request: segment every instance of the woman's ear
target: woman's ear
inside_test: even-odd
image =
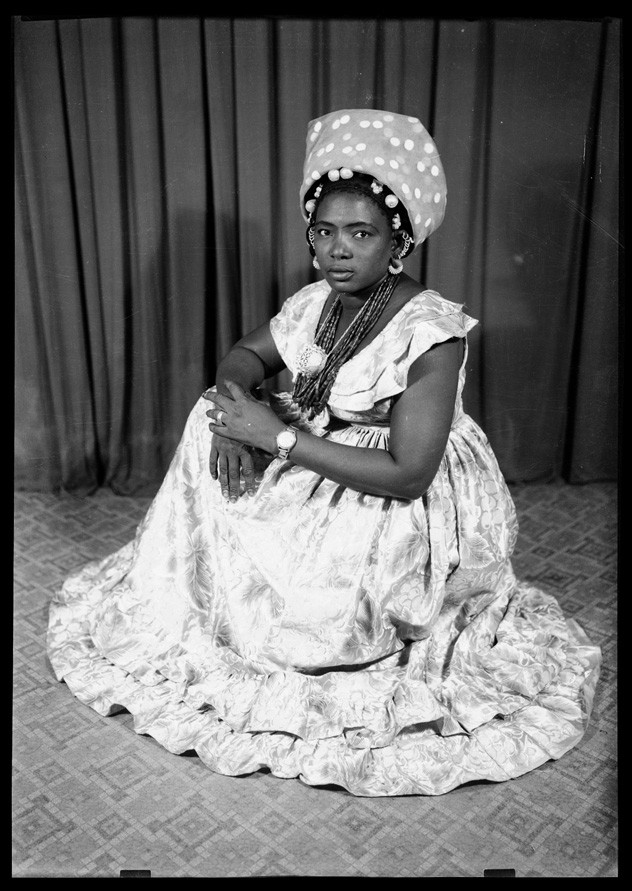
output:
[[[394,230],[392,234],[392,253],[394,257],[398,257],[403,247],[403,240],[400,235],[399,232]]]

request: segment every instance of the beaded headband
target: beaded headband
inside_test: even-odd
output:
[[[313,228],[315,212],[321,198],[333,191],[342,190],[356,191],[371,198],[383,211],[387,217],[393,230],[398,231],[401,237],[402,247],[399,254],[400,258],[406,257],[413,245],[412,227],[406,210],[389,188],[371,177],[361,173],[355,173],[346,167],[339,170],[332,170],[308,191],[304,209],[309,214],[306,235],[310,248],[310,253],[314,255],[314,232]]]
[[[422,243],[442,222],[445,212],[447,189],[442,164],[434,142],[418,118],[375,109],[349,109],[332,112],[310,122],[308,126],[307,145],[300,196],[301,213],[308,223],[311,212],[308,206],[315,184],[325,176],[333,180],[350,178],[357,172],[368,174],[379,184],[385,185],[408,212],[415,247]]]

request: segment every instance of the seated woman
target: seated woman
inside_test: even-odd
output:
[[[362,796],[441,794],[467,781],[512,779],[568,751],[585,733],[601,656],[574,622],[565,620],[554,597],[516,581],[510,562],[517,532],[513,503],[486,436],[462,408],[468,332],[476,323],[461,308],[403,274],[401,260],[435,230],[445,215],[446,185],[436,145],[417,118],[372,109],[334,111],[310,123],[300,199],[311,253],[323,277],[288,299],[276,317],[238,342],[218,368],[216,386],[194,405],[167,475],[133,541],[105,560],[89,564],[67,580],[51,607],[48,646],[53,669],[79,699],[104,715],[128,709],[138,733],[149,734],[174,754],[192,750],[214,771],[235,776],[266,768],[279,777],[299,777],[308,784],[336,784]],[[293,374],[294,392],[262,398],[261,384],[285,367]]]

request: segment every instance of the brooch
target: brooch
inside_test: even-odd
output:
[[[327,359],[328,354],[320,347],[315,344],[306,344],[297,355],[297,370],[305,376],[312,379],[318,376],[324,367]]]

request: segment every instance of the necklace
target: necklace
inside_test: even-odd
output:
[[[349,326],[334,344],[335,332],[343,309],[340,295],[336,294],[334,301],[325,319],[318,329],[313,342],[303,346],[297,357],[297,376],[294,388],[293,397],[302,409],[308,410],[311,417],[323,408],[340,367],[350,358],[361,341],[376,323],[389,300],[399,280],[396,275],[388,273],[378,284]]]

